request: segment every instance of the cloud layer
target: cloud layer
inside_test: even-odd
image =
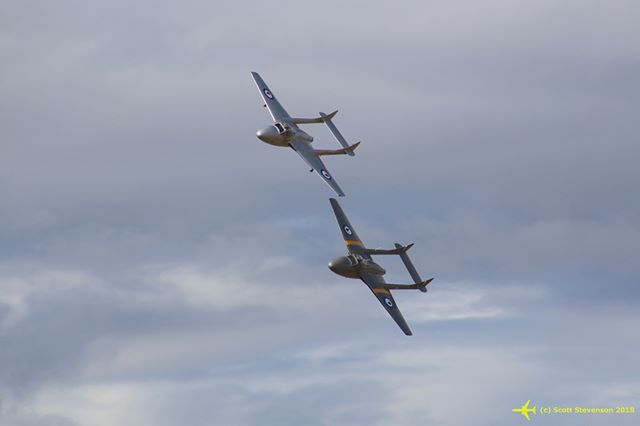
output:
[[[210,2],[66,2],[59,4],[25,1],[6,6],[0,19],[0,123],[3,135],[0,181],[0,425],[328,425],[511,424],[519,419],[510,410],[528,399],[540,405],[633,405],[640,391],[637,368],[640,228],[637,108],[640,41],[637,2],[562,2],[409,2],[400,7],[380,4],[327,2],[317,9],[297,2],[215,4]],[[253,135],[269,121],[248,72],[259,71],[290,112],[303,116],[338,107],[336,123],[349,141],[363,140],[356,158],[329,158],[328,165],[347,194],[343,207],[368,245],[380,247],[396,242],[417,242],[410,254],[423,275],[436,277],[427,294],[399,293],[396,298],[415,335],[406,340],[361,283],[334,276],[325,265],[344,250],[327,199],[331,194],[292,152],[261,144]],[[409,279],[398,259],[382,259],[392,282]],[[310,128],[318,146],[332,146],[330,134],[323,128]],[[558,425],[584,425],[585,417],[569,416],[546,419]],[[616,416],[615,424],[637,424],[635,417]],[[589,424],[611,424],[612,418],[588,417]]]

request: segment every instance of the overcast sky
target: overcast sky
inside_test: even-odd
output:
[[[510,410],[531,399],[532,405],[609,406],[640,404],[640,311],[640,200],[638,111],[640,106],[640,7],[637,1],[412,1],[397,3],[348,2],[74,1],[21,0],[0,5],[0,426],[355,425],[513,425],[525,420]],[[337,277],[326,268],[327,261],[346,252],[327,199],[333,194],[292,151],[263,144],[254,133],[271,122],[249,73],[258,70],[291,115],[308,116],[339,108],[335,123],[350,142],[363,141],[355,157],[330,157],[326,163],[348,196],[340,202],[366,244],[377,247],[416,242],[410,254],[423,277],[435,277],[428,293],[396,292],[396,299],[415,336],[406,337],[361,282]],[[624,416],[539,416],[532,420],[546,425],[636,425],[639,414]],[[393,283],[411,280],[397,258],[380,259]],[[307,126],[316,147],[337,148],[327,128]]]

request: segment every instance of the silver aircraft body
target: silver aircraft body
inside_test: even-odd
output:
[[[406,335],[410,336],[412,333],[395,302],[390,290],[408,290],[417,289],[426,294],[426,287],[433,279],[422,280],[407,254],[413,243],[406,246],[395,243],[395,249],[370,249],[365,247],[336,199],[331,198],[330,202],[342,233],[343,238],[349,252],[347,256],[343,256],[333,259],[328,266],[331,271],[344,277],[360,279],[366,284],[373,294]],[[383,276],[387,271],[372,260],[372,255],[399,255],[415,284],[394,284],[386,283]]]
[[[281,147],[290,147],[307,163],[311,170],[316,172],[323,180],[328,185],[340,196],[346,195],[325,166],[320,157],[327,155],[344,155],[355,156],[354,151],[361,142],[349,145],[332,122],[337,111],[327,114],[320,112],[317,118],[292,118],[283,107],[258,73],[252,72],[252,76],[267,109],[272,117],[274,124],[259,130],[257,134],[258,139],[268,144]],[[312,124],[314,123],[324,123],[329,129],[335,138],[344,148],[336,150],[317,150],[312,147],[313,137],[300,128],[298,124]]]

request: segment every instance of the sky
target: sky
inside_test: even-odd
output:
[[[530,399],[534,406],[640,407],[640,310],[640,201],[638,108],[640,104],[640,5],[634,1],[465,1],[347,2],[73,1],[5,1],[0,18],[0,426],[213,425],[512,425],[527,421],[510,410]],[[333,194],[292,151],[260,143],[254,132],[271,123],[249,72],[258,71],[292,116],[311,116],[338,108],[335,123],[349,142],[362,141],[355,157],[328,157],[327,165],[347,195],[340,203],[365,243],[373,248],[415,242],[410,254],[422,276],[435,278],[427,293],[395,292],[396,300],[415,336],[406,338],[360,281],[341,278],[327,270],[327,261],[346,252],[328,200]],[[547,425],[637,425],[636,415],[535,415],[532,421]],[[391,283],[411,280],[397,257],[380,258]],[[317,148],[339,148],[324,126],[306,126]]]

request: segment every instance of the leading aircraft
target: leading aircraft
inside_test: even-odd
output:
[[[390,290],[400,290],[417,289],[426,294],[426,287],[433,279],[422,280],[420,276],[406,253],[414,244],[405,246],[395,243],[395,249],[370,249],[365,247],[336,199],[331,198],[330,202],[340,228],[349,253],[348,255],[333,259],[328,265],[329,269],[336,274],[349,278],[361,279],[369,288],[382,305],[406,335],[410,336],[412,333],[396,304]],[[383,276],[387,271],[372,260],[371,255],[399,255],[401,259],[415,283],[411,285],[405,284],[390,284],[385,282]]]
[[[311,173],[315,170],[324,181],[340,196],[345,195],[320,158],[320,156],[331,155],[344,155],[355,156],[354,152],[360,142],[349,145],[340,133],[331,120],[336,114],[337,110],[329,114],[320,113],[318,118],[292,118],[278,101],[275,96],[257,72],[251,72],[252,76],[266,107],[267,107],[275,124],[259,130],[256,136],[263,142],[276,146],[292,148],[311,168]],[[325,123],[335,138],[344,148],[336,150],[317,150],[312,147],[313,137],[301,129],[297,124],[311,124],[314,123]]]

